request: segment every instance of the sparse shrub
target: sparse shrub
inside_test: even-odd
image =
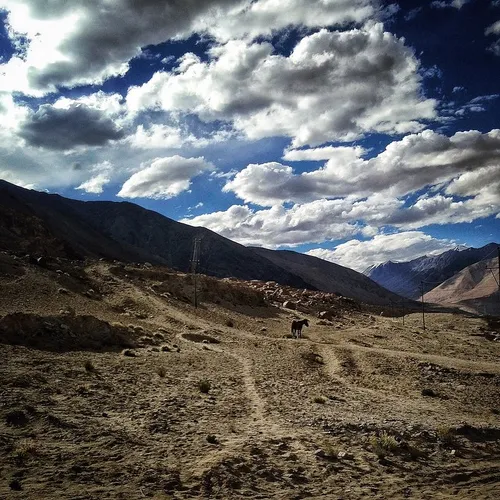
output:
[[[437,397],[437,395],[432,389],[426,388],[421,391],[422,396],[429,397]]]
[[[439,426],[436,430],[437,436],[441,443],[446,444],[444,445],[449,445],[453,443],[455,438],[455,431],[456,430],[451,427],[447,426]]]
[[[378,436],[375,435],[370,438],[370,443],[375,453],[379,458],[383,458],[389,453],[395,452],[398,448],[398,443],[396,439],[385,431],[384,431]]]
[[[9,486],[11,490],[16,491],[22,491],[22,487],[21,483],[18,479],[14,479],[9,482]]]
[[[166,373],[166,368],[163,366],[162,366],[157,369],[157,374],[162,378],[164,378],[165,377],[167,372]]]
[[[234,323],[232,319],[228,318],[230,319],[227,319],[225,325],[226,323],[226,326],[230,327],[234,327]]]
[[[320,404],[325,404],[327,402],[327,398],[323,396],[318,396],[314,397],[314,402]]]
[[[210,381],[206,379],[203,379],[198,382],[198,387],[200,391],[201,392],[206,394],[210,391],[211,387],[211,385]]]
[[[91,388],[89,384],[82,384],[84,385],[79,385],[76,389],[77,394],[83,396],[89,395],[91,392]]]
[[[208,443],[213,444],[218,444],[218,440],[216,436],[214,435],[208,435],[206,439]]]
[[[95,371],[95,367],[92,361],[90,360],[86,360],[84,364],[85,370],[88,372],[93,372]]]
[[[331,459],[335,459],[338,457],[340,450],[336,447],[330,443],[326,443],[323,447],[324,455],[325,453],[325,458]]]
[[[12,455],[15,460],[19,462],[23,462],[32,457],[38,455],[39,451],[38,445],[36,441],[28,438],[20,440],[15,446]]]
[[[24,411],[20,410],[15,410],[8,412],[5,418],[6,425],[19,427],[24,426],[28,423],[28,418]]]

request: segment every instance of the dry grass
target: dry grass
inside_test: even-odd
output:
[[[37,442],[33,439],[28,438],[26,439],[22,439],[16,444],[12,453],[12,457],[18,462],[24,462],[33,457],[39,455],[39,447]]]
[[[382,431],[379,436],[375,435],[371,436],[370,443],[375,453],[379,458],[383,458],[389,453],[394,453],[398,449],[399,445],[396,439],[385,431]]]

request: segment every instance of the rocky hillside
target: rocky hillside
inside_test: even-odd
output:
[[[85,202],[24,189],[0,180],[0,249],[39,256],[64,257],[73,259],[94,258],[103,258],[125,262],[147,262],[186,272],[190,269],[190,263],[195,237],[201,239],[199,272],[216,277],[233,277],[246,280],[274,281],[282,285],[305,289],[336,293],[368,304],[387,305],[400,299],[361,274],[343,267],[309,256],[292,252],[279,252],[245,247],[204,228],[183,224],[131,203],[123,202]]]
[[[252,248],[255,252],[292,273],[299,276],[319,290],[357,299],[362,302],[373,304],[388,304],[401,301],[401,297],[387,290],[362,274],[355,271],[331,262],[311,256],[291,251],[280,250],[276,251],[260,248]]]
[[[408,262],[394,262],[390,261],[367,269],[364,274],[372,279],[382,286],[398,294],[416,300],[420,295],[419,289],[421,280],[439,283],[443,282],[468,266],[494,254],[498,245],[497,243],[491,243],[481,248],[455,249],[448,251],[436,256],[423,256]]]
[[[481,261],[477,263],[467,267],[437,287],[425,294],[424,299],[429,302],[444,305],[457,306],[467,310],[481,314],[489,314],[491,315],[500,313],[500,300],[496,278],[498,279],[498,259],[494,258]]]

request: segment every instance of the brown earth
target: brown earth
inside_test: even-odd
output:
[[[302,291],[284,290],[278,301],[295,293],[302,311],[298,312],[273,305],[269,291],[272,285],[226,281],[200,276],[200,308],[192,307],[192,277],[165,269],[97,261],[82,263],[56,259],[36,265],[4,253],[0,255],[0,381],[0,499],[274,498],[281,499],[334,498],[497,499],[500,486],[500,342],[495,341],[498,325],[464,315],[434,314],[426,316],[427,329],[423,332],[418,313],[395,319],[368,313],[363,308],[326,295],[301,299]],[[290,321],[297,316],[310,319],[302,339],[289,338]],[[316,313],[325,307],[329,314],[320,320]]]

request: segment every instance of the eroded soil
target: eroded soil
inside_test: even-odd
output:
[[[334,320],[320,323],[316,316],[300,314],[311,321],[301,340],[289,338],[290,321],[298,315],[286,309],[261,306],[253,291],[225,294],[224,288],[208,291],[197,310],[189,304],[188,278],[139,266],[126,267],[104,262],[73,263],[61,261],[44,269],[4,255],[0,268],[0,382],[0,498],[38,499],[243,498],[335,498],[497,499],[500,487],[500,346],[484,319],[447,314],[429,314],[424,332],[419,314],[393,319],[360,311],[344,312]],[[12,313],[23,313],[30,318],[12,320]]]

